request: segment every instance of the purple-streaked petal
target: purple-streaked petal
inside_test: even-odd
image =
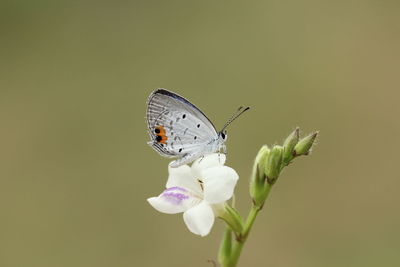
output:
[[[239,177],[235,170],[229,167],[225,166],[220,166],[206,169],[202,173],[202,178],[204,191],[204,195],[203,199],[210,203],[218,203],[223,202],[231,198],[233,194],[236,183]]]
[[[157,197],[148,198],[148,202],[157,210],[164,213],[173,214],[183,212],[187,210],[201,201],[199,198],[194,197],[192,193],[188,190],[184,188],[178,187],[174,187],[166,189],[162,194]]]
[[[203,200],[201,203],[193,207],[186,211],[183,215],[184,221],[190,231],[195,234],[199,235],[204,236],[208,235],[211,229],[214,222],[214,214],[212,209],[208,203]]]
[[[214,154],[210,154],[203,156],[205,157],[201,157],[195,161],[194,162],[191,167],[192,168],[192,172],[195,177],[198,178],[202,176],[201,172],[206,169],[219,166],[223,166],[226,160],[226,158],[225,154],[219,153],[212,153]]]
[[[183,165],[175,168],[170,167],[168,168],[169,174],[168,180],[166,186],[168,188],[175,187],[179,187],[188,189],[198,194],[201,193],[201,188],[198,182],[193,176],[191,170],[191,168],[187,165]]]

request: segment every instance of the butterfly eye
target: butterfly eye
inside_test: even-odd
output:
[[[220,134],[223,140],[224,138],[225,140],[226,136],[222,131]]]

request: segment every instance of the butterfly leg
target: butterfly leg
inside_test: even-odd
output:
[[[203,154],[200,158],[199,163],[204,159],[204,155]]]
[[[221,162],[220,158],[221,150],[222,152],[222,153],[226,155],[227,153],[227,149],[225,144],[222,144],[219,150],[218,151],[218,156],[219,162]]]
[[[226,156],[227,152],[227,148],[225,144],[223,144],[221,148],[222,150],[222,154],[223,152]]]

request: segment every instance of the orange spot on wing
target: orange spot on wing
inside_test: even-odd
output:
[[[159,142],[163,144],[166,144],[166,142],[168,138],[164,135],[163,137],[162,135],[162,140],[160,141]]]
[[[166,144],[166,142],[168,139],[166,135],[166,131],[164,127],[162,126],[156,126],[155,129],[156,134],[158,138],[157,137],[157,142],[159,143]]]

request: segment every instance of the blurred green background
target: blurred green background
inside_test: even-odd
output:
[[[157,87],[168,88],[188,98],[202,109],[220,127],[239,105],[249,105],[253,109],[229,127],[228,165],[236,169],[241,178],[236,189],[238,207],[244,215],[249,208],[248,181],[253,159],[261,145],[279,143],[298,125],[304,134],[320,129],[320,138],[312,156],[301,158],[285,170],[272,192],[265,208],[257,220],[241,257],[240,266],[325,266],[399,266],[400,232],[400,175],[396,167],[400,145],[399,104],[400,30],[399,1],[159,1],[2,1],[0,5],[0,212],[0,267],[32,266],[50,267],[168,266],[213,266],[206,260],[215,259],[224,224],[218,220],[210,235],[204,238],[193,235],[186,228],[180,215],[159,214],[146,202],[146,198],[160,194],[166,181],[168,160],[161,157],[147,146],[148,137],[144,118],[147,96]]]

